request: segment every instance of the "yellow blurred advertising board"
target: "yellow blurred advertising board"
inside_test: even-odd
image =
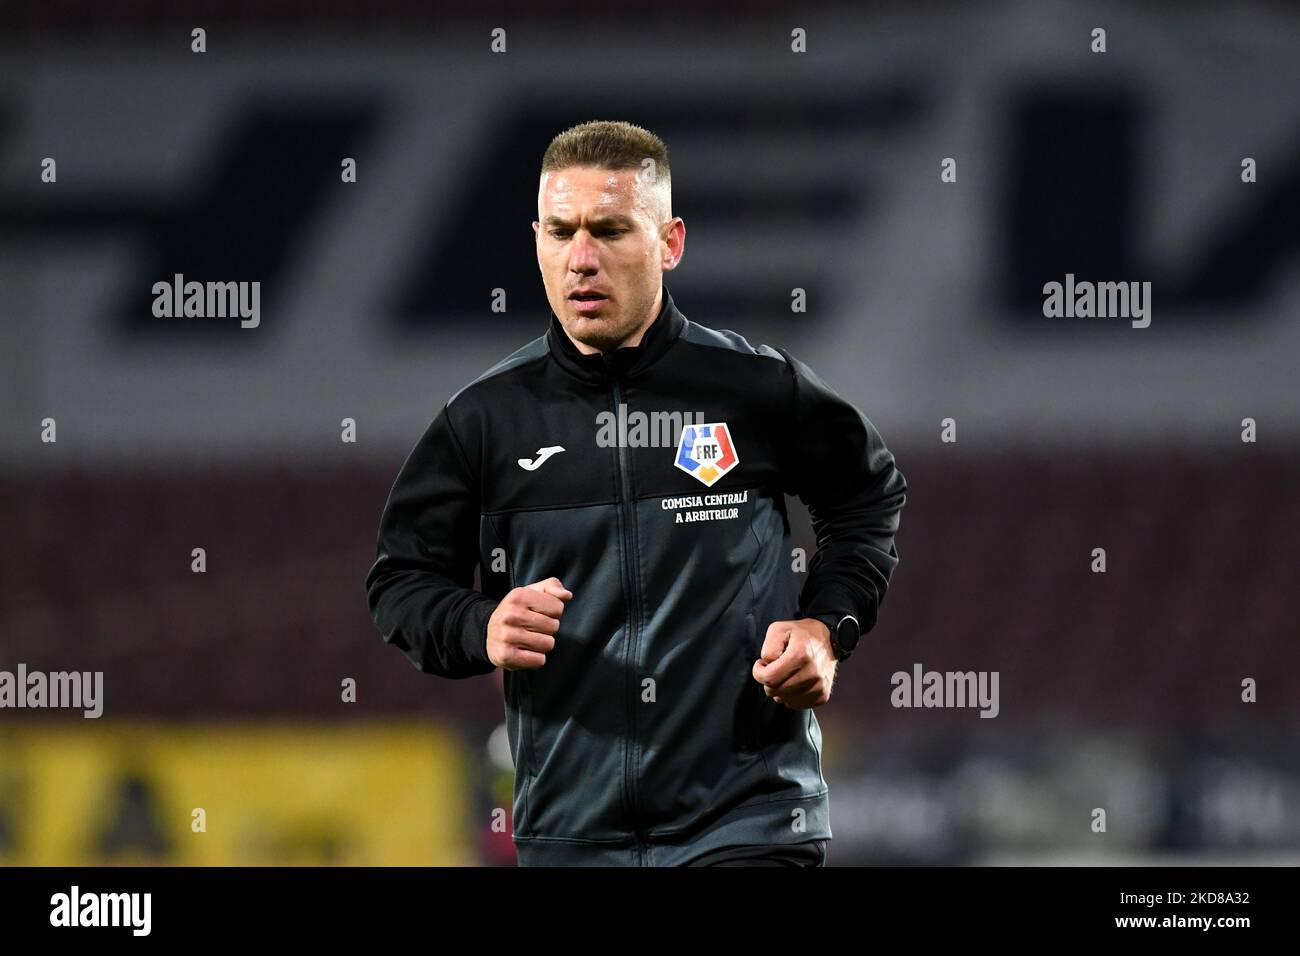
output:
[[[0,725],[0,863],[7,865],[457,865],[473,863],[473,839],[467,826],[472,789],[461,746],[452,732],[433,723],[404,720],[399,724],[265,723],[180,724],[105,722],[23,722]]]

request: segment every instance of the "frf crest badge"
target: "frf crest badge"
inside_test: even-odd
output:
[[[711,486],[738,464],[739,459],[726,422],[697,425],[691,425],[684,428],[676,452],[675,466],[690,474],[707,486]]]

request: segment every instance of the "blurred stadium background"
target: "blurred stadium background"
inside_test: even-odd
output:
[[[474,375],[544,329],[547,311],[531,243],[538,163],[553,133],[589,118],[629,119],[668,141],[687,256],[666,282],[688,318],[791,349],[870,416],[894,451],[911,487],[898,541],[902,561],[876,627],[820,712],[832,802],[831,863],[1294,862],[1300,858],[1300,675],[1295,606],[1300,509],[1300,232],[1300,14],[1292,4],[944,3],[780,7],[659,1],[626,18],[571,2],[529,4],[78,2],[0,8],[0,669],[104,671],[105,716],[0,710],[0,861],[11,864],[200,863],[513,864],[510,838],[490,825],[512,790],[499,676],[455,683],[418,674],[370,623],[363,588],[381,508],[398,466],[444,400]],[[1069,273],[1092,279],[1153,282],[1152,324],[1042,317],[1041,285]],[[926,669],[1000,671],[1001,714],[891,708],[890,673]],[[151,287],[172,277],[262,281],[262,321],[153,318]],[[794,502],[797,545],[813,548],[805,512]],[[1107,833],[1090,832],[1092,807],[1108,809]],[[789,312],[793,287],[808,290],[808,312]],[[357,159],[358,182],[339,182],[342,158]],[[207,53],[190,53],[191,28],[207,30]],[[1090,52],[1092,28],[1107,29],[1108,53]],[[940,443],[940,420],[957,420],[958,442]],[[43,158],[57,159],[58,184],[40,182]],[[944,157],[957,159],[957,183],[939,182]],[[1090,573],[1094,547],[1106,548],[1108,573]],[[1257,160],[1258,183],[1241,182],[1242,158]],[[206,548],[207,573],[190,572],[193,547]],[[808,54],[790,52],[794,28],[807,30]],[[506,29],[507,53],[489,52],[493,28]],[[192,808],[206,808],[207,833],[191,832]],[[57,420],[57,444],[39,440],[45,417]],[[509,312],[490,311],[494,288],[507,290]],[[1241,702],[1245,677],[1258,681],[1258,703]],[[340,441],[342,419],[356,420],[357,442]],[[1258,442],[1241,442],[1246,417],[1257,421]],[[356,680],[356,703],[341,702],[343,679]]]

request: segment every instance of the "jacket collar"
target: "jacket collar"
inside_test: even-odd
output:
[[[646,330],[639,346],[620,348],[610,353],[584,354],[577,349],[569,338],[552,310],[547,333],[548,346],[553,359],[570,374],[589,382],[605,382],[612,378],[632,376],[647,368],[668,350],[685,329],[686,319],[675,306],[668,288],[663,286],[662,307],[656,318]]]

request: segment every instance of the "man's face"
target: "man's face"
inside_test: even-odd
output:
[[[677,266],[684,243],[684,225],[679,217],[665,222],[659,192],[632,169],[617,171],[582,166],[549,171],[541,177],[539,196],[539,222],[534,222],[538,261],[550,306],[572,339],[587,351],[605,351],[639,343],[641,333],[655,317],[662,273]]]

